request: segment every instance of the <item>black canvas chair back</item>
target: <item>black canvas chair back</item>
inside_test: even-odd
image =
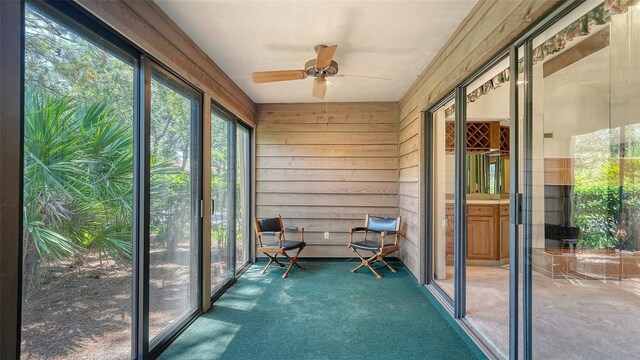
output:
[[[305,271],[305,268],[297,263],[297,258],[306,245],[304,238],[304,227],[284,227],[284,223],[279,213],[278,217],[258,219],[254,219],[254,230],[259,244],[257,251],[263,253],[269,258],[269,262],[261,272],[261,274],[265,274],[267,270],[272,264],[276,264],[281,267],[285,266],[277,258],[278,255],[283,255],[289,260],[290,264],[282,277],[287,278],[290,271],[294,265]],[[300,236],[300,240],[288,240],[284,237],[286,232],[298,232]],[[288,256],[287,251],[298,249],[294,256]]]
[[[258,224],[259,228],[262,233],[272,233],[271,235],[276,235],[274,233],[279,232],[284,230],[283,225],[280,217],[271,218],[259,219],[256,220]]]
[[[398,245],[398,240],[400,235],[401,224],[401,220],[400,216],[391,218],[367,215],[365,221],[365,227],[350,228],[350,243],[348,245],[361,260],[361,264],[350,271],[355,272],[361,268],[366,267],[372,271],[377,278],[382,279],[383,277],[376,270],[382,267],[387,267],[394,273],[398,271],[386,262],[385,256],[399,250]],[[364,233],[361,241],[354,241],[353,235],[358,232]],[[371,251],[373,255],[367,258],[363,257],[360,251]],[[375,233],[380,234],[379,241],[368,236],[369,233]],[[382,262],[382,266],[375,268],[371,265],[377,262]]]
[[[367,230],[373,232],[379,233],[386,232],[390,234],[394,233],[399,231],[400,222],[400,218],[385,218],[372,216],[368,216]]]

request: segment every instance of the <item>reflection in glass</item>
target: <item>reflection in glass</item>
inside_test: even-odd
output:
[[[455,115],[453,111],[455,102],[452,101],[433,113],[433,164],[433,172],[434,176],[433,183],[434,204],[433,235],[433,280],[450,298],[454,299],[454,229],[455,219],[453,210],[455,173],[454,124]]]
[[[62,358],[74,359],[89,358],[120,359],[129,357],[131,349],[131,257],[132,217],[134,59],[120,52],[96,36],[76,31],[72,22],[51,10],[44,10],[26,2],[25,9],[24,70],[25,74],[23,212],[24,217],[21,334],[21,359]]]
[[[640,127],[640,9],[628,1],[586,2],[534,39],[533,98],[533,232],[531,240],[533,249],[533,358],[550,358],[558,356],[558,344],[562,344],[564,356],[575,358],[636,358],[640,351],[639,328],[640,315],[637,310],[640,279]]]
[[[153,340],[160,332],[174,324],[197,307],[197,286],[198,246],[195,225],[191,221],[193,215],[192,182],[197,172],[193,169],[192,156],[192,132],[194,120],[197,116],[197,98],[181,88],[170,79],[157,72],[153,72],[151,86],[151,129],[150,230],[150,286],[149,293],[150,301],[149,338]]]
[[[211,195],[212,199],[211,226],[211,287],[212,293],[231,276],[231,250],[229,244],[229,210],[231,202],[231,179],[229,151],[232,128],[232,123],[223,115],[212,111],[211,118]]]

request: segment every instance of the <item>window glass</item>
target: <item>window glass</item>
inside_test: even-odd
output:
[[[211,195],[212,199],[211,224],[211,285],[212,293],[216,291],[218,286],[224,284],[225,280],[232,277],[232,256],[229,241],[230,234],[229,227],[229,222],[232,197],[232,178],[230,152],[232,129],[232,122],[224,115],[213,110],[211,116]]]
[[[640,7],[633,2],[613,0],[604,2],[588,1],[550,27],[533,41],[533,148],[532,198],[533,324],[533,358],[557,358],[560,343],[564,357],[581,358],[635,358],[640,350],[638,325],[640,316],[636,310],[639,299],[640,255],[640,118]]]
[[[249,248],[251,232],[250,223],[249,199],[250,195],[250,176],[251,172],[250,165],[250,133],[248,129],[240,125],[237,128],[237,146],[236,155],[237,159],[236,200],[236,269],[238,270],[249,261]]]
[[[198,99],[196,95],[183,89],[182,84],[160,72],[152,71],[151,98],[150,152],[151,167],[150,190],[150,224],[149,337],[152,341],[165,329],[171,328],[197,308],[199,300],[197,299],[198,279],[198,252],[197,223],[192,220],[198,216],[197,209],[199,205],[194,190],[197,179],[197,165],[194,161],[193,137],[194,127],[197,120]]]
[[[91,358],[114,359],[128,358],[131,352],[132,226],[134,59],[125,56],[96,36],[79,31],[75,24],[54,11],[44,10],[27,3],[25,7],[25,42],[24,65],[25,75],[23,212],[24,218],[23,255],[23,296],[21,334],[21,357],[27,359],[53,358],[60,359],[76,359]]]

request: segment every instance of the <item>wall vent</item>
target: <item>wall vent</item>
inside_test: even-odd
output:
[[[553,138],[553,133],[544,133],[544,136],[542,137],[547,138]]]

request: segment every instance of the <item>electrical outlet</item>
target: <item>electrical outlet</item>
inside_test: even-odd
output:
[[[324,232],[324,238],[325,240],[329,240],[329,232]]]

